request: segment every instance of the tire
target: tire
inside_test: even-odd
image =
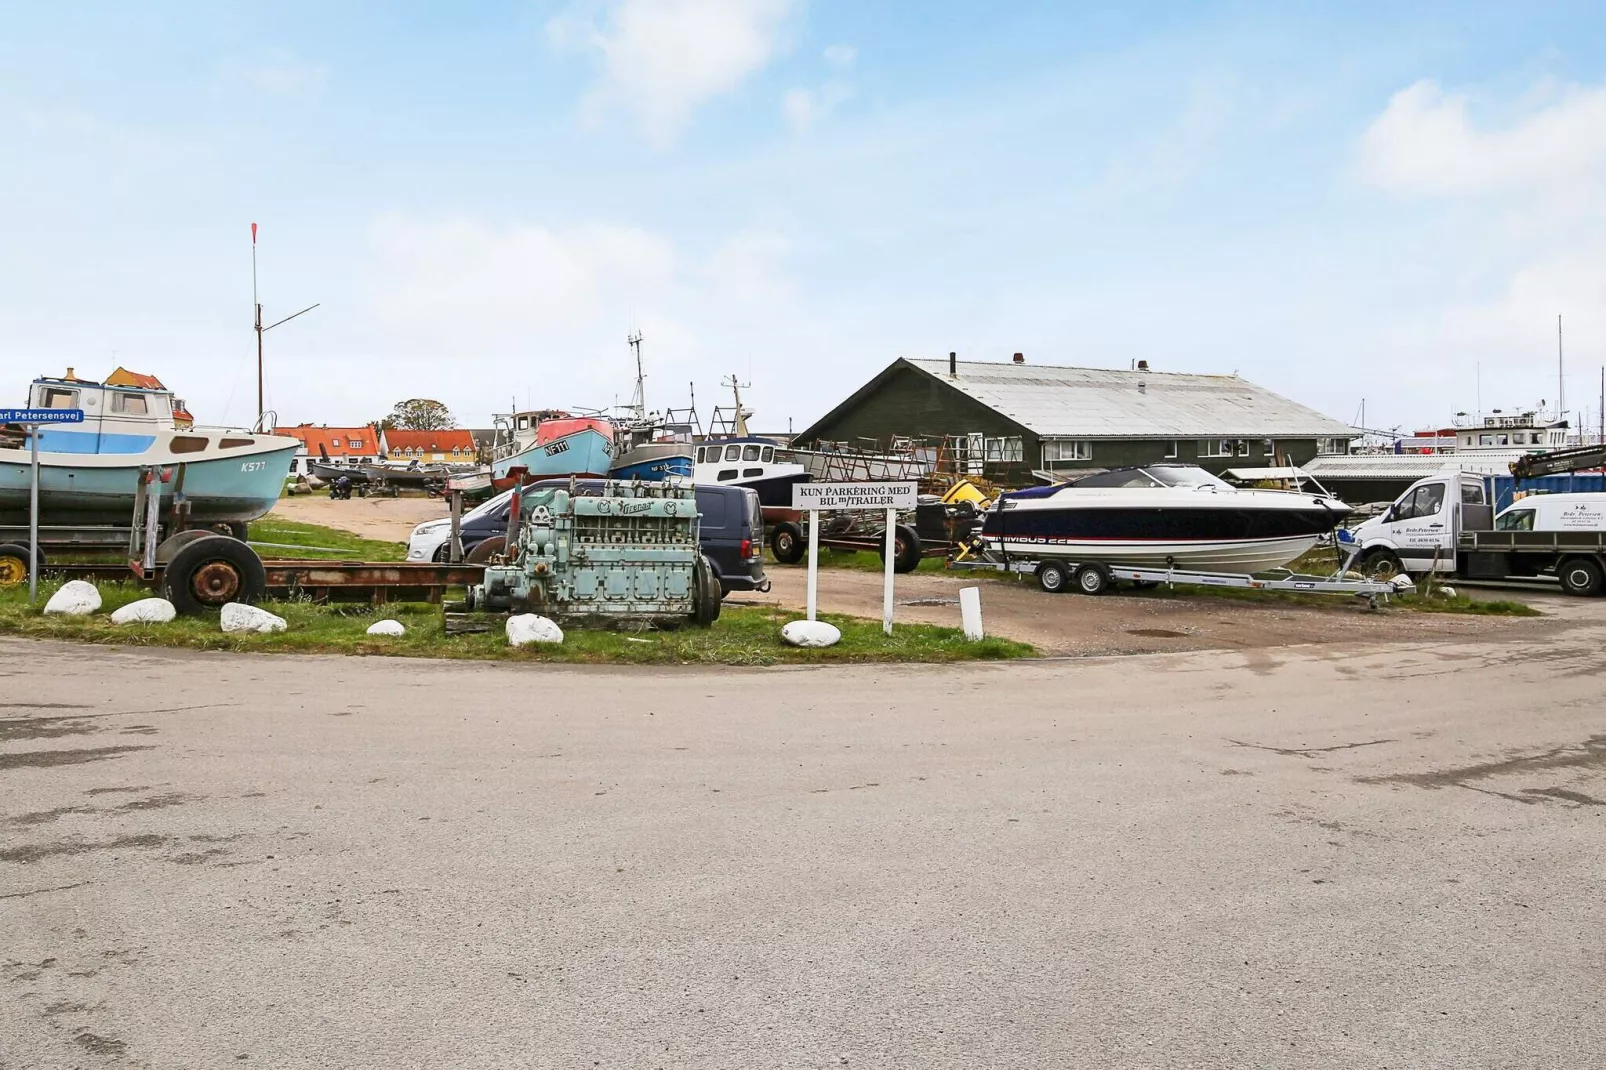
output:
[[[1073,580],[1078,591],[1084,595],[1096,596],[1104,594],[1111,588],[1113,581],[1108,569],[1101,565],[1090,564],[1082,566],[1076,570]]]
[[[482,541],[464,556],[465,563],[476,564],[488,564],[492,555],[502,555],[506,549],[506,541],[504,536],[492,536]]]
[[[689,616],[692,624],[701,627],[711,626],[718,618],[721,610],[721,595],[717,574],[706,556],[699,555],[693,574],[693,610]]]
[[[1398,555],[1388,550],[1379,548],[1368,551],[1361,557],[1360,564],[1362,573],[1373,580],[1386,581],[1404,572],[1403,565]]]
[[[212,537],[221,533],[208,529],[192,529],[172,534],[157,545],[155,557],[156,563],[165,565],[170,562],[182,548],[201,539]]]
[[[771,550],[778,562],[789,565],[796,564],[804,558],[806,551],[806,544],[801,526],[793,522],[787,521],[777,524],[771,536]]]
[[[1159,587],[1159,582],[1151,580],[1132,580],[1132,587],[1137,590],[1149,590]]]
[[[260,559],[249,546],[229,536],[209,534],[181,547],[166,567],[162,578],[162,592],[180,614],[197,614],[216,609],[229,602],[255,603],[266,595],[266,572]]]
[[[908,525],[899,525],[895,528],[894,539],[894,572],[901,574],[911,572],[917,569],[922,559],[922,545],[918,534]],[[878,556],[885,560],[884,540],[882,546],[878,548]]]
[[[1589,558],[1578,557],[1565,560],[1558,566],[1557,573],[1563,588],[1567,593],[1575,596],[1592,597],[1600,595],[1606,584],[1606,574],[1598,562]]]
[[[1044,561],[1039,565],[1036,575],[1040,588],[1044,591],[1050,593],[1063,593],[1069,585],[1069,575],[1064,565],[1055,561]]]
[[[14,587],[26,582],[28,578],[29,550],[27,544],[15,543],[0,544],[0,588]],[[41,570],[45,563],[44,555],[39,553],[37,562]]]

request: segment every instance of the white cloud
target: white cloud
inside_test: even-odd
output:
[[[795,286],[784,270],[784,262],[792,250],[792,242],[784,235],[774,231],[750,230],[732,235],[713,251],[703,269],[703,275],[712,290],[750,304],[785,299],[795,295]]]
[[[1361,143],[1361,172],[1368,181],[1392,191],[1423,194],[1467,194],[1522,187],[1597,182],[1606,170],[1606,87],[1576,88],[1540,94],[1552,98],[1505,127],[1479,127],[1471,114],[1472,97],[1461,93],[1446,93],[1433,81],[1421,81],[1395,94],[1382,114],[1368,128]]]
[[[600,67],[597,83],[586,96],[585,111],[594,116],[613,106],[634,111],[652,143],[664,148],[677,138],[699,106],[738,87],[745,79],[765,67],[780,47],[781,32],[795,0],[614,0],[600,26],[595,17],[570,15],[552,19],[547,26],[549,40],[557,47],[578,49],[593,54]]]
[[[852,98],[854,90],[843,82],[829,81],[816,89],[795,88],[787,91],[782,98],[783,111],[789,123],[796,129],[806,128],[825,118],[841,104]]]
[[[327,69],[324,65],[302,61],[284,49],[271,49],[257,55],[248,57],[232,57],[222,62],[220,70],[224,79],[245,84],[265,93],[277,95],[315,95],[322,92],[327,80]]]
[[[827,64],[836,69],[844,69],[853,65],[857,57],[857,50],[854,46],[843,43],[838,43],[827,47],[822,54]]]

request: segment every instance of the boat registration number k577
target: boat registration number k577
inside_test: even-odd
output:
[[[266,461],[248,461],[242,463],[241,472],[251,472],[260,471],[266,468]]]

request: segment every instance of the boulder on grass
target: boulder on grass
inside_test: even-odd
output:
[[[88,582],[79,580],[72,580],[66,582],[46,603],[43,612],[47,614],[57,614],[79,616],[92,614],[101,607],[102,599],[94,585]]]
[[[367,628],[366,633],[371,636],[394,637],[399,637],[405,634],[407,628],[400,622],[393,619],[385,619],[376,622]]]
[[[506,624],[506,631],[509,643],[515,647],[536,643],[562,643],[564,638],[563,630],[553,621],[537,614],[523,614],[509,617]]]
[[[841,640],[841,634],[838,628],[826,622],[821,621],[795,620],[784,625],[781,631],[781,638],[783,642],[796,647],[815,648],[829,647]]]
[[[224,605],[221,611],[221,630],[227,633],[269,633],[286,631],[287,623],[283,618],[251,605],[231,602]]]
[[[164,598],[152,597],[135,601],[119,608],[110,615],[111,623],[119,625],[138,623],[165,623],[176,619],[176,610],[172,603]]]

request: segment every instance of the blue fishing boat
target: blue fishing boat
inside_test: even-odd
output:
[[[511,483],[510,470],[523,467],[531,478],[574,476],[606,477],[613,463],[613,425],[605,418],[593,416],[575,417],[566,412],[542,410],[516,413],[506,417],[497,417],[497,442],[492,463],[493,485],[500,489]]]
[[[260,433],[198,427],[186,422],[175,423],[174,398],[165,388],[103,384],[76,378],[70,370],[64,378],[41,377],[30,386],[30,408],[82,409],[82,423],[44,426],[39,432],[40,517],[48,524],[128,524],[132,516],[139,470],[148,466],[164,469],[159,488],[164,502],[170,503],[178,485],[176,465],[184,464],[182,491],[189,504],[191,522],[200,525],[252,521],[268,513],[277,501],[301,444],[296,439]],[[22,427],[0,427],[0,525],[27,523],[32,476],[31,451]]]

